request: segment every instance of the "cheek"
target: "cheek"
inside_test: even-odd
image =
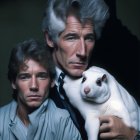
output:
[[[47,93],[49,91],[51,84],[50,86],[50,82],[46,81],[47,82],[43,81],[45,82],[41,82],[39,88],[40,92],[43,94]]]
[[[92,46],[88,46],[87,49],[87,56],[90,58],[93,52],[94,45]]]
[[[27,92],[28,94],[29,88],[28,83],[24,82],[26,83],[21,83],[19,82],[16,86],[17,89],[20,94],[24,94],[24,96]]]
[[[55,59],[56,64],[61,65],[64,67],[66,66],[71,55],[69,54],[71,54],[71,50],[68,48],[58,48],[56,51],[54,58],[55,57],[54,61]]]
[[[91,42],[93,43],[89,43],[87,46],[87,51],[90,52],[92,51],[95,45],[95,42]]]
[[[27,99],[26,98],[29,92],[29,90],[25,87],[27,86],[21,86],[23,87],[18,87],[17,89],[18,91],[18,95],[17,93],[18,98],[24,102],[26,102]]]
[[[60,41],[62,42],[58,43],[58,47],[59,45],[57,52],[58,54],[59,52],[59,57],[63,57],[61,58],[64,59],[64,61],[70,57],[74,52],[75,50],[75,46],[73,42],[65,41]]]

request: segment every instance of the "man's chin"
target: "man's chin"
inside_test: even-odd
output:
[[[31,108],[35,108],[33,109],[40,107],[42,103],[43,102],[33,102],[35,103],[30,103],[28,106]]]
[[[68,74],[70,77],[77,78],[81,77],[83,72],[84,72],[84,70],[78,69],[79,70],[74,70],[68,71]]]

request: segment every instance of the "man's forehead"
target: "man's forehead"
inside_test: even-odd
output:
[[[66,30],[69,29],[79,29],[77,30],[85,28],[89,30],[93,31],[94,27],[92,21],[90,19],[86,19],[82,20],[84,22],[79,22],[81,21],[76,18],[77,17],[72,16],[68,16],[66,23]]]
[[[36,61],[35,60],[30,58],[31,59],[25,59],[25,61],[21,64],[19,68],[19,72],[29,71],[27,70],[30,69],[35,68],[44,69],[42,70],[47,71],[45,67],[46,66],[44,66],[40,63]]]

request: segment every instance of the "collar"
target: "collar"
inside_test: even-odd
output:
[[[35,119],[46,111],[48,104],[49,99],[46,99],[40,107],[32,113],[28,115],[30,119],[31,123],[32,121],[35,122],[33,120]]]
[[[55,82],[56,86],[59,86],[58,81],[59,77],[61,73],[62,72],[63,72],[60,68],[56,67],[55,70],[56,68],[56,75]]]
[[[47,108],[48,103],[48,99],[46,99],[40,107],[32,113],[28,115],[30,116],[29,117],[32,121],[34,117],[35,119],[37,115],[38,117],[38,115],[43,113]],[[15,124],[16,122],[15,117],[16,119],[16,117],[17,103],[14,99],[11,104],[10,113],[11,124]]]

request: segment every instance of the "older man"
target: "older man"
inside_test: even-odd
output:
[[[84,133],[84,131],[80,129],[84,126],[78,121],[81,120],[81,116],[79,119],[79,114],[69,103],[66,96],[63,94],[59,88],[60,82],[59,84],[60,78],[62,72],[70,76],[75,79],[81,76],[83,72],[87,69],[92,52],[95,45],[95,40],[99,38],[101,34],[101,31],[105,23],[109,16],[109,10],[107,6],[103,0],[47,0],[47,7],[45,12],[45,16],[43,22],[43,30],[45,34],[46,41],[52,51],[52,55],[55,63],[57,72],[57,76],[55,82],[58,93],[57,91],[52,97],[56,103],[59,107],[67,109],[71,113],[71,117],[83,136],[83,139],[87,139]],[[137,131],[132,128],[127,127],[122,121],[122,120],[116,117],[112,116],[101,116],[100,119],[101,126],[100,127],[100,133],[99,137],[102,139],[113,139],[122,138],[126,139],[133,140],[137,132]],[[94,127],[93,130],[94,132]]]

